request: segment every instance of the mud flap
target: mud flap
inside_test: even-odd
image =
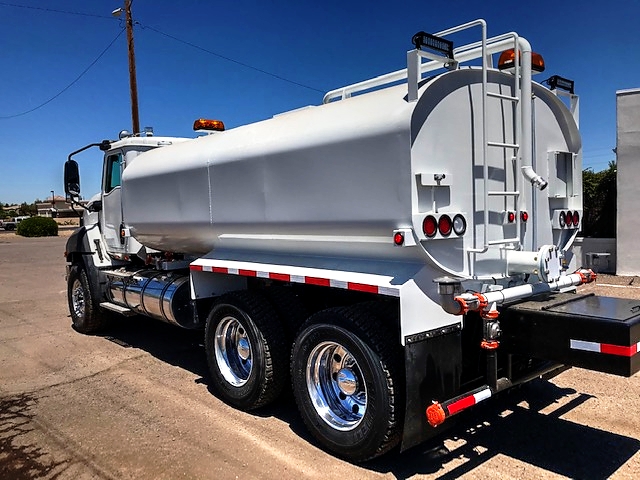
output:
[[[433,400],[439,398],[444,399],[453,397],[460,392],[460,382],[462,371],[462,353],[461,332],[458,325],[441,331],[432,331],[406,338],[405,355],[406,383],[406,404],[401,451],[405,450],[435,436],[442,431],[430,426],[427,421],[426,410]]]
[[[630,377],[640,370],[640,301],[591,295],[557,294],[509,306],[501,310],[500,319],[502,330],[500,350],[504,352],[559,362],[564,364],[626,377]]]

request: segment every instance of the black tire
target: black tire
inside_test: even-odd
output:
[[[106,327],[108,323],[106,313],[102,310],[96,297],[93,293],[85,270],[82,266],[76,264],[71,267],[69,272],[67,289],[69,310],[71,315],[73,328],[80,333],[89,334],[98,332]]]
[[[219,298],[207,319],[205,331],[205,347],[208,365],[212,379],[212,388],[226,403],[243,410],[253,410],[273,402],[280,394],[288,377],[287,349],[280,320],[268,301],[263,296],[247,292],[233,292]]]
[[[308,429],[324,448],[350,461],[361,462],[383,454],[398,444],[401,438],[404,389],[400,367],[400,349],[396,333],[387,327],[391,315],[398,316],[380,302],[324,310],[312,316],[298,336],[292,348],[291,372],[294,395],[301,415]]]

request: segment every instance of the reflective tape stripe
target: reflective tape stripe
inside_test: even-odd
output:
[[[304,277],[304,281],[299,283],[305,283],[313,285],[329,287],[330,285],[330,280],[325,278],[309,277]]]
[[[358,283],[348,282],[347,287],[347,289],[352,290],[361,291],[371,293],[378,293],[378,287],[373,285],[369,285],[363,284]]]
[[[456,401],[446,406],[449,415],[453,415],[463,410],[479,403],[491,397],[491,390],[488,388],[485,389]]]
[[[598,343],[578,340],[570,339],[570,348],[573,349],[593,352],[600,353],[600,344]]]
[[[576,350],[586,351],[611,355],[629,357],[636,355],[640,350],[640,342],[637,343],[630,346],[624,346],[602,343],[570,339],[570,348]]]
[[[474,394],[474,397],[476,401],[476,403],[478,403],[491,397],[491,389],[487,389]]]
[[[198,272],[209,272],[261,278],[320,286],[338,288],[397,297],[399,296],[399,289],[387,286],[380,286],[328,278],[298,275],[294,275],[278,272],[269,272],[246,269],[240,269],[225,267],[219,267],[207,265],[192,264],[190,267],[191,271]]]
[[[471,395],[472,396],[465,397],[451,404],[446,407],[449,413],[449,415],[453,415],[463,410],[476,404],[475,396]]]

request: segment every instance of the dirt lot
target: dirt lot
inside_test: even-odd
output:
[[[67,310],[63,254],[66,231],[59,238],[27,239],[0,232],[0,451],[0,479],[44,478],[48,479],[121,478],[167,479],[186,478],[231,479],[338,478],[342,479],[521,478],[637,478],[640,467],[640,375],[626,379],[571,368],[550,382],[535,382],[474,410],[444,435],[444,442],[431,442],[402,454],[396,452],[359,467],[331,457],[317,448],[304,430],[291,399],[251,415],[228,407],[209,392],[201,334],[179,330],[157,322],[141,319],[122,321],[106,336],[84,336],[72,331]],[[601,283],[630,285],[586,288],[640,299],[640,281],[631,278],[601,277]]]

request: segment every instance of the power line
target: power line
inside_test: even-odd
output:
[[[242,62],[220,54],[212,51],[188,41],[179,38],[150,26],[145,26],[137,22],[143,29],[148,29],[173,40],[225,60],[272,77],[291,84],[324,94],[324,91],[298,82],[248,64]]]
[[[178,42],[230,62],[272,77],[285,82],[323,94],[323,90],[298,82],[268,71],[231,58],[200,46],[191,42],[184,40],[153,27],[143,25],[139,22],[134,22],[143,29],[147,29]],[[117,39],[124,30],[123,28],[114,39],[96,59],[73,81],[50,99],[34,108],[18,114],[6,116],[0,116],[0,119],[5,119],[18,117],[32,112],[46,105],[58,97],[72,86],[101,58]],[[32,6],[9,3],[0,1],[0,6],[20,8],[72,15],[99,18],[113,20],[110,16],[101,15],[79,12]]]
[[[100,59],[110,48],[116,41],[124,31],[122,28],[115,37],[107,46],[73,81],[52,97],[47,100],[41,104],[31,109],[17,114],[5,116],[0,116],[0,119],[7,119],[14,118],[25,115],[39,109],[43,107],[54,100],[61,95],[82,78]]]
[[[78,12],[68,11],[48,8],[16,4],[8,3],[4,2],[0,2],[0,6],[3,6],[19,8],[37,10],[58,13],[81,16],[107,19],[111,20],[113,18],[109,16]]]

